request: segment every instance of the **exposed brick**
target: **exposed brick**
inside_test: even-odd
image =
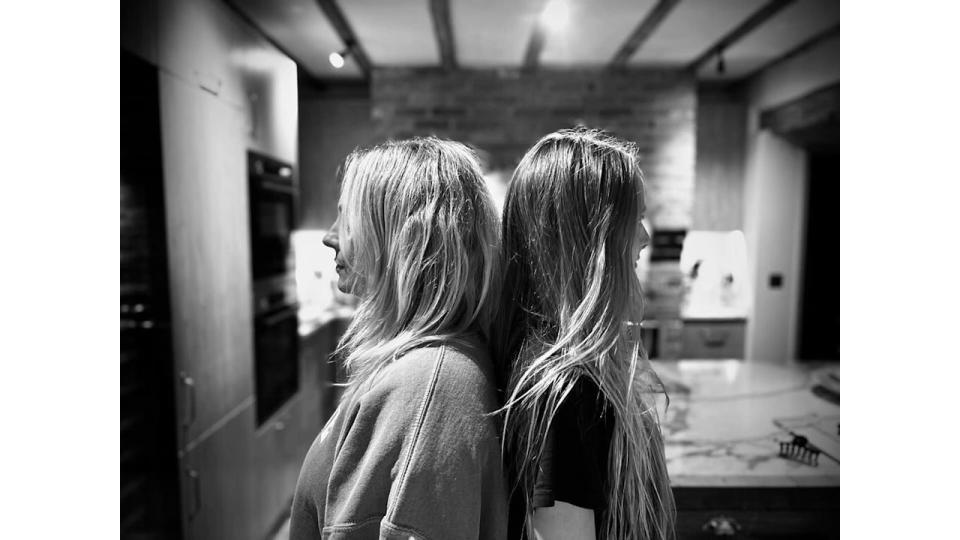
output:
[[[393,138],[405,138],[413,135],[434,134],[462,141],[480,150],[487,168],[512,170],[529,147],[544,134],[580,123],[605,129],[637,144],[651,204],[648,214],[655,226],[661,221],[672,226],[688,226],[692,208],[695,151],[696,101],[695,81],[689,73],[661,70],[600,71],[596,70],[546,70],[527,72],[518,69],[441,71],[428,69],[376,69],[372,76],[373,117],[379,134]]]

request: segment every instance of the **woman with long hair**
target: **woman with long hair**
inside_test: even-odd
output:
[[[501,308],[496,331],[495,351],[501,388],[505,388],[503,439],[504,453],[511,479],[510,538],[556,538],[657,539],[674,537],[675,512],[653,393],[662,391],[636,336],[630,335],[640,321],[642,297],[634,266],[649,237],[642,223],[645,207],[642,176],[634,146],[598,131],[579,128],[555,132],[542,138],[522,158],[509,185],[502,217],[502,251],[505,263]]]
[[[348,386],[338,408],[311,447],[302,467],[292,507],[291,538],[467,538],[498,539],[506,536],[507,496],[497,422],[491,413],[498,407],[494,368],[485,344],[498,291],[499,221],[474,152],[460,143],[432,138],[416,138],[352,152],[343,165],[338,219],[323,242],[335,251],[339,289],[359,297],[359,306],[335,353],[348,371]]]

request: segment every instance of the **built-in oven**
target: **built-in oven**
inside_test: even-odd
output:
[[[262,425],[296,394],[299,388],[299,320],[292,246],[292,235],[296,220],[298,192],[292,166],[277,159],[251,151],[248,156],[250,238],[251,242],[251,267],[253,280],[255,407],[257,426]]]
[[[291,165],[274,158],[258,153],[249,151],[248,159],[250,232],[253,280],[257,281],[279,275],[292,273],[294,269],[291,237],[297,218],[298,190]]]
[[[263,424],[299,391],[299,355],[298,308],[297,304],[288,304],[257,315],[255,319],[255,366],[256,422],[258,426]]]

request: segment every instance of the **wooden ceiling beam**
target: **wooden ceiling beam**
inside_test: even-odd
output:
[[[839,149],[840,140],[840,86],[838,82],[808,93],[801,97],[781,105],[761,111],[759,115],[760,128],[771,131],[796,145],[811,151]]]
[[[667,16],[679,2],[679,0],[660,0],[649,12],[623,43],[613,57],[609,64],[610,68],[620,68],[625,66],[629,60],[661,24]]]
[[[840,35],[840,26],[838,22],[836,25],[814,35],[797,46],[761,66],[742,78],[749,79],[775,66],[814,48],[824,41]]]
[[[430,11],[435,34],[443,68],[447,70],[454,70],[458,67],[455,42],[452,29],[449,0],[430,0]]]
[[[369,78],[373,67],[369,58],[356,36],[352,28],[335,0],[315,0],[348,49],[351,57],[356,61],[365,78]]]
[[[796,0],[771,0],[754,13],[688,65],[687,69],[695,73],[708,61],[748,34],[795,1]]]

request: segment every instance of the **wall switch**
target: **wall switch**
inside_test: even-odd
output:
[[[783,278],[782,274],[778,273],[773,273],[769,275],[768,284],[769,282],[769,288],[774,289],[778,289],[782,287],[783,282]]]

